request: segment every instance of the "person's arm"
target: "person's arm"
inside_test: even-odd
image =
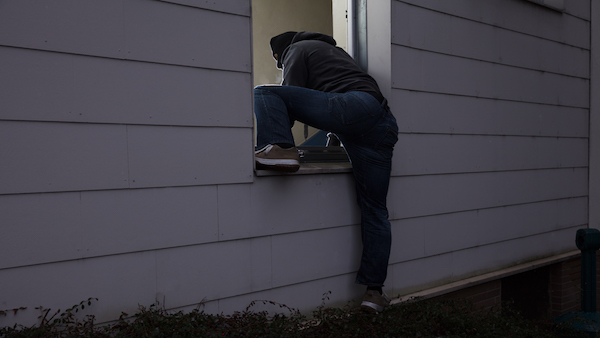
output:
[[[286,54],[282,63],[284,67],[283,70],[283,78],[282,85],[306,87],[308,78],[308,71],[306,63],[306,60],[303,49],[298,47],[299,46],[291,45]]]

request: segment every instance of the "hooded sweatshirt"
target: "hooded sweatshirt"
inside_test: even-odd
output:
[[[281,61],[283,68],[283,80],[282,85],[297,86],[326,92],[343,93],[354,91],[368,92],[380,102],[384,100],[376,81],[359,67],[352,57],[342,49],[336,46],[336,41],[330,36],[324,34],[312,32],[299,32],[293,38],[290,45],[282,52]]]

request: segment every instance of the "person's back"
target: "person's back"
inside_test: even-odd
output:
[[[379,102],[383,102],[383,97],[375,80],[358,66],[352,57],[343,50],[335,45],[335,40],[329,36],[323,34],[310,32],[300,32],[295,35],[290,46],[282,53],[283,77],[283,85],[297,86],[326,92],[343,93],[354,91],[366,92],[374,96]]]

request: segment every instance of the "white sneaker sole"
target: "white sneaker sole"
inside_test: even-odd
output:
[[[289,159],[269,159],[261,158],[257,157],[256,160],[258,163],[269,166],[283,165],[286,166],[299,166],[299,162],[297,160]]]
[[[256,169],[261,170],[274,170],[292,173],[298,171],[300,167],[300,163],[296,160],[290,159],[272,159],[256,158]]]
[[[378,312],[382,312],[384,309],[384,307],[374,303],[366,301],[362,301],[361,306],[363,309]]]

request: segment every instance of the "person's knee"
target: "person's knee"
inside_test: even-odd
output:
[[[272,92],[274,88],[276,88],[280,86],[268,85],[259,85],[254,88],[254,92],[257,93],[261,93]]]

